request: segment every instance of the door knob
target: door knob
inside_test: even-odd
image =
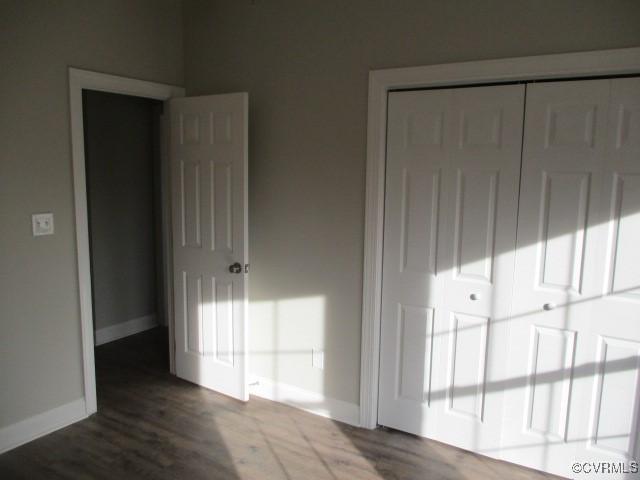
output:
[[[552,310],[556,308],[556,304],[554,303],[547,303],[543,305],[543,309],[547,311],[548,311]]]
[[[480,294],[476,293],[472,293],[469,298],[473,301],[475,301],[480,300],[481,296]]]
[[[237,274],[242,273],[242,266],[240,263],[236,262],[235,263],[229,266],[229,272]]]

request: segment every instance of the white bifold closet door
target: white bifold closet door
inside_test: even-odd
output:
[[[507,345],[507,321],[513,274],[525,85],[500,86],[389,93],[384,244],[379,423],[476,451],[497,451],[500,443],[502,412],[502,389],[493,387],[505,380]]]
[[[532,84],[528,87],[517,247],[508,377],[505,387],[505,422],[503,427],[502,458],[531,467],[573,477],[572,462],[630,462],[638,458],[638,412],[640,398],[640,78]],[[639,478],[638,474],[609,474],[606,478]]]
[[[568,477],[577,477],[572,468],[574,462],[588,462],[592,475],[596,465],[608,464],[607,478],[640,478],[632,465],[639,460],[640,385],[640,78],[535,83],[526,86],[514,85],[389,93],[388,114],[379,404],[379,423],[484,454]]]

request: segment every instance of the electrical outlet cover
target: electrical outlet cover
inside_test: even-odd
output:
[[[312,349],[312,366],[319,369],[323,370],[324,368],[324,351],[316,349]]]
[[[54,232],[54,219],[52,213],[41,213],[37,214],[32,214],[32,226],[33,236],[52,235]]]

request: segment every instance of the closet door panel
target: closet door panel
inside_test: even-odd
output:
[[[441,292],[439,249],[446,240],[441,229],[443,202],[443,173],[450,168],[447,147],[451,141],[445,128],[450,114],[451,90],[437,90],[433,91],[395,92],[389,94],[385,212],[383,269],[384,273],[383,286],[379,411],[379,423],[416,434],[435,437],[437,424],[434,407],[439,400],[432,396],[434,318],[438,311]]]
[[[640,461],[639,429],[640,401],[640,246],[640,78],[612,79],[606,158],[604,166],[602,200],[597,206],[601,219],[601,225],[596,277],[598,283],[599,295],[593,305],[591,327],[588,333],[589,356],[595,370],[587,396],[590,404],[587,441],[583,443],[578,457],[613,462]],[[639,478],[640,474],[636,474],[619,478]]]
[[[381,424],[436,439],[468,449],[498,452],[502,414],[502,392],[493,385],[503,379],[507,347],[506,322],[513,269],[524,97],[524,87],[520,85],[405,92],[394,92],[389,95],[383,275],[379,420]]]
[[[492,87],[461,88],[453,90],[450,123],[453,140],[449,152],[449,168],[445,171],[443,195],[447,197],[442,226],[446,239],[440,250],[441,262],[442,301],[435,318],[434,365],[438,365],[433,383],[434,390],[443,394],[444,400],[439,417],[438,440],[471,450],[496,456],[500,443],[503,392],[501,386],[506,377],[506,363],[508,347],[508,322],[513,273],[524,107],[524,85],[504,85]]]
[[[602,262],[599,250],[602,226],[599,204],[602,196],[603,168],[607,148],[609,80],[530,84],[527,88],[527,97],[517,244],[510,336],[509,374],[505,386],[505,419],[503,429],[502,456],[509,461],[571,477],[571,464],[587,440],[588,398],[594,375],[593,339],[590,333],[593,311],[601,292],[596,265]]]

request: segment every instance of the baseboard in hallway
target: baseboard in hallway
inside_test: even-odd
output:
[[[84,398],[82,398],[39,414],[33,416],[6,427],[0,428],[0,453],[6,452],[31,441],[76,422],[87,417]]]
[[[155,313],[145,316],[133,319],[96,330],[95,333],[95,345],[98,346],[104,344],[132,335],[145,331],[158,326]]]

